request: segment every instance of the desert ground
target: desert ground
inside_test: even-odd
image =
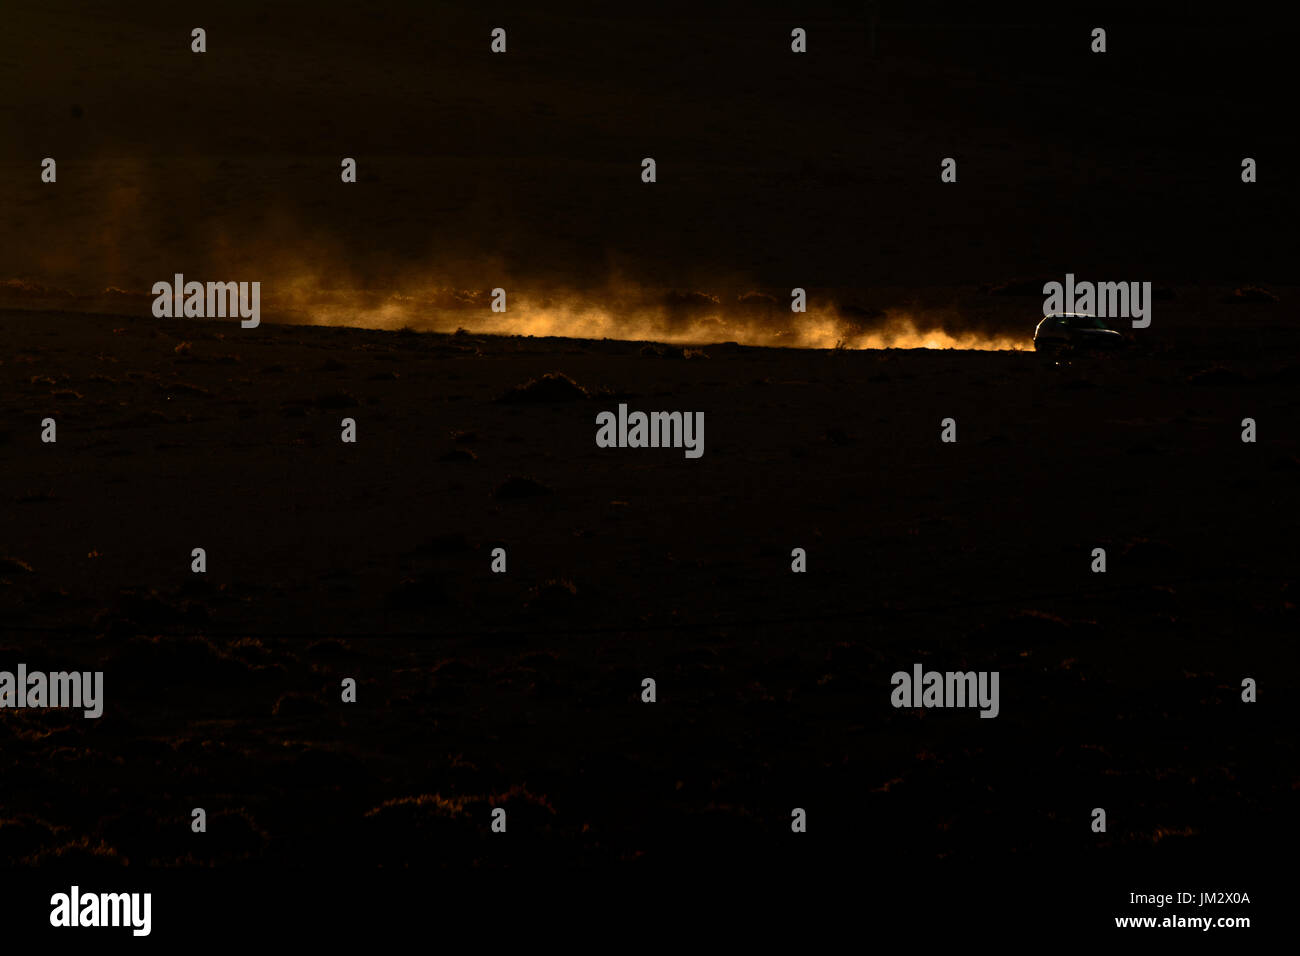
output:
[[[1296,362],[1286,346],[1237,357],[1190,334],[1186,345],[1055,366],[1029,351],[781,349],[382,331],[14,311],[3,312],[3,549],[0,659],[38,669],[104,670],[105,716],[91,721],[60,711],[10,711],[1,725],[7,782],[0,848],[5,862],[156,865],[361,860],[389,865],[666,864],[714,847],[729,858],[830,859],[845,852],[941,859],[1220,860],[1291,828],[1295,752],[1285,715],[1296,681]],[[891,708],[889,675],[917,663],[940,670],[999,670],[1001,715]],[[705,451],[596,448],[594,415],[618,405],[706,413]],[[1276,305],[1219,306],[1264,337],[1284,313]],[[484,825],[489,805],[508,808],[511,842],[494,842]],[[188,812],[200,805],[211,815],[207,840],[191,840]],[[809,810],[809,841],[791,843],[791,808]],[[1091,834],[1087,814],[1108,807],[1109,832]],[[1242,678],[1259,681],[1259,704],[1240,702]],[[956,418],[958,441],[940,443],[940,419]],[[1242,417],[1258,421],[1258,443],[1240,441]],[[207,573],[191,573],[191,548],[207,549]],[[341,418],[356,419],[358,442],[340,442]],[[806,548],[808,572],[791,573],[792,548]],[[57,419],[57,444],[39,440],[44,417]],[[507,573],[490,572],[492,548],[507,550]],[[1090,571],[1092,548],[1107,549],[1107,573]],[[642,678],[657,680],[657,703],[640,701]],[[358,681],[357,703],[340,701],[345,676]]]

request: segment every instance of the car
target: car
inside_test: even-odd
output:
[[[1073,313],[1056,313],[1044,317],[1035,329],[1034,346],[1036,351],[1051,354],[1112,351],[1121,347],[1126,343],[1123,335],[1107,326],[1101,318],[1092,315]]]

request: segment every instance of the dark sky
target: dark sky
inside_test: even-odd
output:
[[[1291,282],[1295,274],[1288,236],[1296,220],[1292,122],[1277,98],[1289,62],[1284,31],[1237,9],[1091,3],[1084,8],[878,3],[875,58],[870,57],[870,3],[583,4],[130,4],[56,2],[7,12],[0,70],[8,94],[0,106],[0,275],[83,290],[140,289],[175,271],[290,279],[310,265],[355,286],[404,286],[416,275],[487,289],[504,273],[514,281],[589,288],[615,279],[683,288],[942,286],[1066,272],[1157,281]],[[337,171],[343,155],[359,159],[360,183],[342,188]],[[509,53],[491,56],[488,33],[497,24],[508,29]],[[40,158],[59,160],[57,187],[38,182]],[[1241,157],[1259,160],[1259,183],[1240,184]],[[1108,53],[1089,52],[1091,26],[1108,28]],[[809,30],[809,53],[789,52],[791,27]],[[958,159],[957,185],[939,184],[939,161]],[[208,29],[208,53],[190,53],[189,29]],[[639,182],[641,158],[658,160],[659,183]]]

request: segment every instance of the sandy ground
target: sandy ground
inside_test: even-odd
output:
[[[5,787],[0,860],[152,864],[341,860],[457,866],[673,861],[715,851],[729,859],[827,859],[846,852],[957,859],[1223,859],[1293,828],[1295,751],[1283,701],[1296,692],[1297,367],[1273,307],[1222,307],[1255,358],[1204,348],[1209,332],[1188,331],[1185,344],[1056,368],[1028,352],[810,351],[713,345],[696,354],[640,343],[428,334],[17,311],[2,312],[0,664],[105,671],[105,716],[89,721],[57,711],[9,711],[0,725]],[[892,709],[889,675],[919,662],[938,670],[999,670],[1002,714]],[[704,411],[706,453],[595,447],[595,414],[622,402],[634,409]],[[513,388],[555,371],[582,386],[551,401],[503,401]],[[511,842],[490,841],[488,804],[508,808]],[[816,840],[790,843],[791,808],[806,807]],[[207,808],[209,839],[191,840],[189,810]],[[1109,833],[1090,834],[1087,814],[1107,807]],[[1259,680],[1259,704],[1238,700],[1243,677]],[[957,444],[939,442],[941,418],[957,419]],[[808,573],[790,573],[791,548],[807,549]],[[207,574],[190,573],[191,548],[207,549]],[[1090,573],[1092,548],[1107,548],[1108,573]],[[57,419],[58,443],[40,443],[40,420]],[[507,550],[508,573],[490,574],[490,550]],[[357,444],[339,441],[341,418],[357,420]],[[658,703],[639,701],[642,678],[657,679]],[[356,704],[339,701],[343,677],[359,682]],[[1245,416],[1258,421],[1258,443],[1239,440]]]

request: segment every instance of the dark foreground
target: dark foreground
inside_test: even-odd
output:
[[[1219,361],[1199,350],[1151,351],[1062,369],[1010,352],[809,352],[712,346],[695,355],[634,343],[425,335],[264,325],[255,335],[230,324],[5,312],[0,555],[0,669],[104,671],[104,715],[96,721],[56,710],[6,710],[0,723],[0,861],[74,869],[216,866],[510,868],[581,866],[682,874],[738,865],[812,875],[859,864],[878,881],[900,867],[961,866],[1035,885],[1087,869],[1110,873],[1115,899],[1154,889],[1132,875],[1156,865],[1200,874],[1189,889],[1243,888],[1294,831],[1296,748],[1288,717],[1296,690],[1297,368],[1285,349]],[[595,447],[595,414],[622,402],[635,409],[706,412],[705,453]],[[926,669],[1000,671],[1000,715],[890,707],[891,673]],[[551,370],[570,376],[582,393],[503,395]],[[39,442],[43,417],[57,418],[58,444]],[[357,444],[339,442],[341,418],[357,420]],[[492,807],[508,810],[507,834],[490,832]],[[207,549],[207,574],[190,573],[192,548]],[[492,548],[507,550],[508,572],[490,574]],[[807,810],[808,833],[791,834],[792,808]],[[1259,681],[1259,703],[1240,701],[1245,677]],[[958,442],[939,442],[944,417],[957,419]],[[808,573],[790,572],[794,547],[807,549]],[[191,833],[192,808],[206,808],[208,832]],[[1243,417],[1258,421],[1258,443],[1241,442]],[[658,702],[640,701],[644,677],[657,680]],[[1095,547],[1107,549],[1107,573],[1090,572]],[[340,701],[344,678],[357,680],[357,703]],[[1105,834],[1089,827],[1096,807],[1107,811]]]

